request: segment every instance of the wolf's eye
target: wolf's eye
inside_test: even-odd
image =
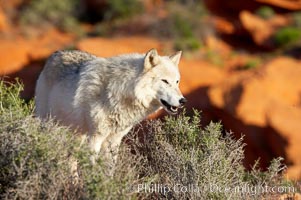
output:
[[[164,83],[169,84],[169,82],[165,79],[161,79]]]
[[[177,80],[176,82],[178,85],[179,81],[179,80]]]

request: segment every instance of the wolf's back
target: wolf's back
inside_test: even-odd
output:
[[[58,106],[58,102],[56,102],[56,99],[63,96],[61,92],[58,89],[59,87],[54,88],[56,84],[60,82],[60,90],[64,85],[68,84],[73,87],[78,77],[80,72],[85,65],[83,64],[96,58],[96,56],[90,54],[85,52],[77,51],[57,51],[50,56],[45,65],[43,70],[40,75],[37,82],[35,94],[36,107],[35,111],[36,115],[42,118],[45,118],[50,115],[51,107],[53,104]],[[68,94],[67,92],[63,94],[66,95],[65,98],[59,100],[60,103],[62,100],[67,99]],[[70,93],[72,88],[67,88]]]
[[[52,54],[47,61],[45,66],[43,70],[45,77],[49,82],[57,81],[68,78],[68,76],[72,76],[73,77],[77,75],[81,70],[85,63],[92,60],[96,58],[97,57],[93,55],[86,52],[84,52],[76,50],[66,50],[64,51],[58,51]]]

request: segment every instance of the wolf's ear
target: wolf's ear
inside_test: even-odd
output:
[[[179,51],[177,52],[173,55],[169,56],[169,57],[173,63],[177,66],[178,66],[182,53],[182,51]]]
[[[158,53],[156,49],[153,49],[149,50],[146,54],[146,55],[144,59],[144,69],[145,71],[149,70],[153,67],[157,65],[159,62],[159,58]]]

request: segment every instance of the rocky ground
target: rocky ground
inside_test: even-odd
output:
[[[192,112],[192,107],[203,111],[203,123],[207,124],[211,120],[217,121],[221,120],[226,130],[232,130],[238,138],[243,134],[247,145],[245,165],[249,167],[259,158],[263,169],[267,166],[272,158],[282,156],[288,166],[287,177],[294,179],[301,179],[301,62],[301,51],[294,49],[293,53],[278,52],[277,45],[271,38],[279,28],[286,26],[292,22],[290,12],[301,11],[301,0],[245,0],[243,4],[238,0],[232,1],[209,0],[204,2],[211,13],[209,21],[213,24],[215,32],[204,37],[204,46],[192,54],[184,52],[184,57],[180,64],[180,70],[182,75],[181,88],[188,100],[187,113]],[[31,37],[21,34],[15,26],[8,12],[21,1],[14,0],[9,4],[2,3],[0,10],[0,75],[12,81],[16,77],[20,78],[25,84],[25,89],[21,96],[26,99],[33,98],[35,82],[48,56],[53,52],[60,49],[77,49],[90,52],[100,56],[107,57],[123,53],[138,52],[142,53],[151,48],[157,48],[161,53],[170,52],[171,41],[167,39],[161,39],[150,35],[138,33],[129,35],[110,37],[88,37],[80,38],[71,32],[65,33],[55,28],[48,28]],[[273,7],[278,13],[267,19],[260,18],[253,11],[263,4]],[[154,5],[147,1],[151,11],[157,3],[162,5],[165,1],[159,1]],[[262,59],[264,53],[269,58]],[[275,53],[266,54],[271,51]]]

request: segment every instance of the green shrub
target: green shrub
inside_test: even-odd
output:
[[[296,12],[292,14],[293,22],[293,23],[296,27],[301,28],[301,12]]]
[[[203,43],[203,38],[212,30],[209,24],[207,24],[208,20],[206,19],[207,13],[206,7],[202,1],[183,1],[177,0],[175,1],[170,1],[166,2],[167,13],[166,17],[162,18],[152,25],[150,31],[158,37],[162,38],[166,38],[173,41],[173,48],[177,50],[183,50],[188,53],[194,52],[202,47]]]
[[[80,29],[78,24],[77,17],[79,15],[78,11],[80,0],[50,0],[52,1],[46,0],[31,0],[22,10],[19,18],[22,24],[26,25],[30,25],[42,27],[50,24],[58,27],[64,31],[74,31]]]
[[[68,159],[68,154],[76,145],[75,141],[68,132],[66,128],[59,127],[51,122],[47,123],[41,123],[36,119],[32,117],[32,104],[27,105],[18,96],[22,88],[18,82],[16,85],[6,84],[1,81],[0,84],[0,142],[0,199],[36,199],[40,198],[47,199],[66,195],[70,197],[74,195],[73,190],[67,195],[66,192],[71,184],[68,182],[71,180]]]
[[[252,60],[248,60],[242,68],[243,69],[247,70],[257,68],[260,64],[261,61],[258,59],[250,59]]]
[[[292,44],[300,40],[301,36],[301,32],[300,29],[293,27],[285,27],[280,29],[275,33],[274,37],[273,37],[276,44],[277,45],[281,47],[283,46],[287,46]]]
[[[9,114],[5,112],[9,111],[15,114],[8,119],[16,118],[19,119],[31,114],[33,109],[33,102],[29,102],[27,105],[24,100],[19,97],[20,92],[23,90],[23,85],[17,80],[16,79],[16,83],[9,83],[4,81],[0,79],[0,116],[4,116]]]
[[[32,116],[32,106],[24,104],[18,97],[18,93],[21,89],[19,84],[6,86],[2,81],[0,87],[0,112],[0,199],[160,199],[164,198],[173,199],[260,199],[271,194],[217,191],[215,187],[224,188],[231,188],[248,186],[283,185],[292,186],[287,182],[283,183],[279,171],[283,168],[279,159],[272,162],[271,166],[267,172],[262,172],[255,168],[250,172],[246,172],[242,164],[244,144],[241,139],[235,140],[230,133],[222,135],[222,127],[220,123],[211,123],[205,128],[200,127],[200,115],[196,111],[193,117],[189,117],[184,114],[174,117],[168,117],[163,120],[148,121],[146,125],[137,127],[138,132],[133,130],[125,139],[128,145],[124,144],[121,147],[118,161],[115,168],[114,176],[106,176],[107,164],[100,159],[93,166],[90,161],[91,152],[87,148],[86,144],[80,145],[80,141],[66,127],[62,127],[51,121],[42,121]],[[79,178],[76,179],[71,171],[71,165],[76,159],[78,162],[77,166]],[[158,189],[155,184],[161,188],[170,187],[170,191]],[[191,188],[185,192],[176,191],[187,187]],[[151,192],[148,187],[156,189],[156,192]],[[213,184],[214,188],[209,189]]]
[[[93,31],[89,34],[96,36],[104,36],[106,37],[111,35],[120,29],[124,29],[124,28],[128,27],[128,24],[132,18],[142,13],[144,9],[144,7],[142,1],[138,0],[109,0],[111,1],[106,1],[106,5],[105,9],[101,12],[100,11],[99,15],[103,16],[103,19],[95,24]]]
[[[255,13],[259,16],[264,19],[268,19],[273,17],[275,14],[275,12],[271,7],[267,6],[262,6],[256,10]]]
[[[89,158],[91,154],[86,145],[80,146],[80,141],[68,128],[59,126],[52,121],[42,122],[38,119],[32,116],[32,106],[25,104],[18,96],[21,89],[21,85],[7,85],[3,82],[0,82],[0,112],[1,110],[0,120],[0,199],[109,199],[119,199],[120,195],[125,198],[129,193],[124,190],[126,182],[130,184],[132,179],[139,182],[139,178],[129,169],[131,162],[130,157],[124,165],[125,168],[121,178],[116,172],[116,178],[110,178],[106,177],[103,165],[99,159],[99,165],[92,165]],[[74,175],[71,171],[71,166],[76,159],[78,162],[78,168],[80,179],[75,179]]]
[[[134,15],[142,12],[143,10],[143,6],[141,2],[142,1],[136,0],[109,0],[111,1],[107,1],[108,5],[108,9],[105,12],[105,19],[108,20],[116,18],[114,19],[120,19],[132,17]]]
[[[191,24],[186,20],[178,14],[177,14],[172,18],[174,19],[173,24],[174,22],[174,30],[176,35],[175,44],[175,49],[178,50],[183,50],[194,51],[200,48],[201,46],[200,42],[196,37],[194,32],[193,31],[192,24]]]
[[[222,57],[219,52],[218,52],[214,50],[208,49],[206,50],[205,50],[203,55],[204,59],[205,59],[209,62],[215,65],[215,66],[222,67],[224,66],[224,61]]]
[[[174,44],[174,48],[179,51],[182,50],[194,51],[198,50],[201,46],[201,45],[200,41],[196,38],[192,37],[193,38],[178,38],[176,39]]]
[[[169,22],[171,30],[170,31],[175,40],[174,45],[175,49],[177,50],[196,51],[202,46],[200,30],[202,22],[201,18],[204,14],[202,10],[202,13],[200,7],[201,3],[199,1],[198,3],[181,5],[180,3],[174,3],[169,7],[171,14],[169,20],[172,22]]]

